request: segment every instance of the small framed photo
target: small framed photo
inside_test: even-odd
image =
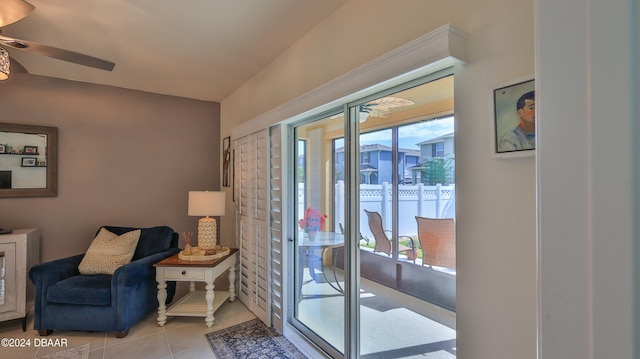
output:
[[[491,90],[492,128],[492,157],[502,159],[524,157],[531,157],[535,155],[536,118],[535,103],[535,82],[533,76],[523,78],[493,86]]]
[[[0,154],[3,154],[8,153],[7,150],[7,146],[5,145],[1,145],[0,143]]]
[[[37,158],[35,157],[23,157],[22,160],[21,166],[24,167],[36,167],[37,165]]]
[[[24,155],[25,154],[37,155],[38,153],[38,147],[36,146],[24,146],[23,151]]]
[[[231,187],[231,173],[232,169],[231,168],[232,164],[231,159],[231,138],[228,136],[223,139],[223,178],[222,187]]]

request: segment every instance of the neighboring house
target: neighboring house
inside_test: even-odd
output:
[[[381,184],[385,182],[392,183],[392,170],[393,166],[392,159],[392,148],[381,144],[360,145],[360,184]],[[404,183],[409,179],[409,169],[419,164],[420,154],[419,150],[405,149],[400,148],[398,154],[398,165],[397,170],[398,180]],[[344,147],[336,148],[334,165],[336,180],[344,180],[343,167],[344,169]]]
[[[452,132],[418,143],[420,150],[420,161],[417,165],[410,168],[411,171],[412,183],[421,183],[429,185],[442,184],[453,184],[455,180],[455,162],[454,139],[454,132]]]
[[[452,130],[451,132],[419,143],[417,145],[420,149],[420,159],[435,158],[454,157],[455,152],[454,147],[454,133]]]

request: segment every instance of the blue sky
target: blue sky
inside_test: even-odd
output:
[[[454,131],[454,121],[453,117],[446,117],[446,118],[421,122],[400,127],[399,130],[399,147],[406,149],[419,149],[416,144]],[[361,135],[360,142],[361,145],[374,144],[379,144],[391,146],[391,130],[383,130]],[[336,147],[342,147],[344,141],[340,140],[336,142]]]

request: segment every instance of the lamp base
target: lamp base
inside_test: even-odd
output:
[[[202,250],[208,250],[216,248],[217,224],[215,218],[206,217],[200,219],[198,223],[198,247]]]

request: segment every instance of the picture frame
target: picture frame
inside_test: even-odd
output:
[[[37,163],[37,158],[35,157],[24,157],[22,158],[21,167],[36,167]]]
[[[232,167],[231,158],[231,140],[229,136],[223,139],[223,170],[222,187],[231,187],[231,165]]]
[[[490,103],[492,124],[491,128],[492,132],[491,153],[492,158],[501,159],[531,157],[535,156],[535,80],[532,75],[491,86],[490,92]]]
[[[23,150],[23,154],[33,155],[37,155],[38,153],[38,146],[24,146]]]
[[[7,150],[7,146],[5,145],[1,145],[0,143],[0,154],[4,154],[8,153]]]

